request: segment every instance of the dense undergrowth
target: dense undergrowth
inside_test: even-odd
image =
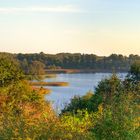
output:
[[[121,81],[115,74],[111,77],[100,82],[96,89],[95,94],[89,93],[85,96],[81,97],[75,97],[68,106],[65,107],[65,108],[59,116],[57,116],[50,106],[49,102],[44,101],[43,95],[39,93],[39,90],[34,90],[25,79],[25,77],[14,59],[1,57],[0,60],[0,140],[95,140],[136,140],[140,139],[140,116],[139,112],[140,106],[140,63],[133,64],[129,73],[125,80]]]

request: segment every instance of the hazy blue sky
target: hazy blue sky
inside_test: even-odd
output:
[[[100,55],[108,55],[112,53],[119,53],[127,55],[132,53],[136,54],[140,54],[140,0],[0,0],[0,51],[29,53],[34,52],[56,53],[63,52],[71,52],[92,53]]]

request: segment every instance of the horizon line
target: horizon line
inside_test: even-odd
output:
[[[0,53],[4,53],[13,54],[39,54],[43,53],[48,55],[52,55],[63,54],[75,54],[88,55],[95,55],[101,57],[108,57],[112,55],[121,55],[125,57],[129,57],[130,55],[139,56],[140,56],[140,54],[129,54],[127,55],[119,53],[111,53],[108,55],[100,55],[92,53],[88,53],[76,52],[67,52],[53,53],[46,53],[42,51],[40,52],[35,52],[29,53],[23,52],[25,53],[21,52],[13,52],[3,51],[5,52],[0,51]]]

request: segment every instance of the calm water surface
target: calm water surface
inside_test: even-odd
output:
[[[95,88],[101,80],[109,77],[113,74],[110,73],[96,73],[92,74],[58,74],[56,78],[46,79],[45,80],[45,81],[50,82],[68,82],[69,84],[69,86],[67,87],[46,87],[49,88],[52,90],[52,93],[48,95],[45,96],[45,99],[50,101],[52,104],[54,109],[59,112],[60,110],[64,108],[64,106],[70,102],[71,98],[72,98],[77,95],[79,96],[83,96],[84,95],[89,91],[95,91]],[[126,73],[119,73],[117,74],[119,78],[124,79],[124,78],[126,75]]]

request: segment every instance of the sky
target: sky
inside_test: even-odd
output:
[[[140,55],[140,0],[0,0],[0,52],[25,53],[37,53],[41,52],[54,54],[62,52],[79,53],[91,53],[103,56],[103,55],[107,56],[113,53],[127,55],[132,54],[136,54]]]

